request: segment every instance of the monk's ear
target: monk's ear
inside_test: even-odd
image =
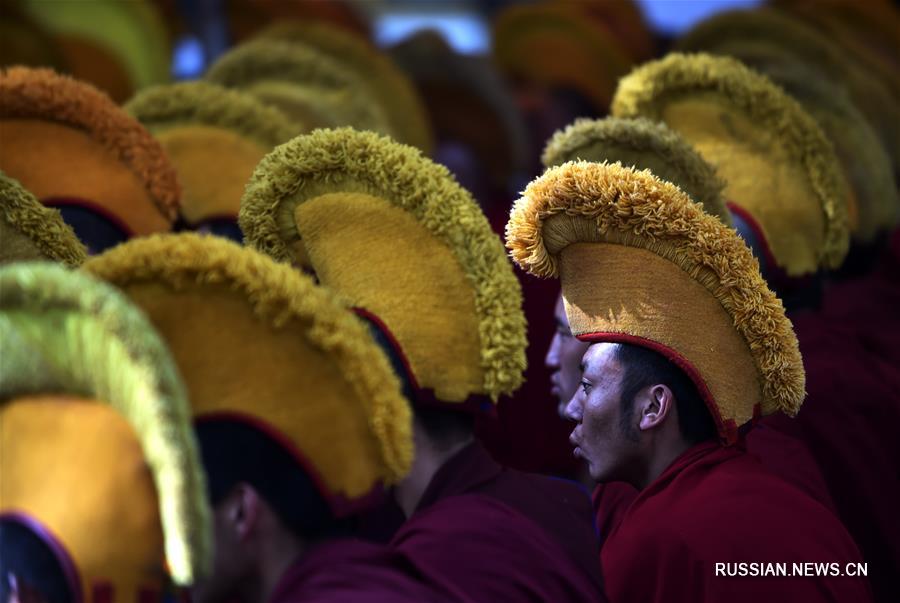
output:
[[[657,384],[646,389],[643,396],[641,396],[638,410],[640,413],[639,429],[644,431],[659,428],[670,414],[674,406],[674,395],[671,389],[667,386],[663,384]]]
[[[232,490],[223,503],[224,507],[221,511],[228,529],[239,543],[248,539],[256,528],[262,511],[263,501],[254,487],[241,481]]]

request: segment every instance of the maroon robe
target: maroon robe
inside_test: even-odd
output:
[[[794,571],[793,563],[837,563],[840,571],[845,571],[846,564],[861,561],[857,547],[840,522],[821,504],[782,479],[772,475],[754,458],[739,446],[725,447],[716,442],[707,442],[692,447],[673,462],[653,483],[640,492],[628,509],[619,525],[611,532],[600,553],[607,594],[612,602],[673,603],[789,601],[807,602],[826,601],[866,602],[872,600],[867,579],[852,577],[738,577],[716,576],[716,564],[751,563],[785,563],[787,572]],[[757,566],[761,572],[774,567]]]
[[[638,492],[636,488],[628,483],[616,481],[617,482],[598,483],[592,494],[592,502],[595,514],[595,520],[601,544],[605,541],[608,536],[621,521],[627,509],[637,496]]]
[[[467,603],[466,599],[443,590],[440,586],[424,582],[410,567],[407,561],[399,554],[378,545],[347,539],[319,545],[307,552],[287,570],[270,598],[271,603]]]
[[[391,547],[404,554],[429,583],[442,584],[448,589],[459,588],[461,593],[477,601],[520,601],[587,602],[604,600],[597,558],[598,548],[589,499],[583,488],[566,480],[526,474],[498,466],[480,444],[475,443],[466,447],[445,463],[432,479],[415,512],[391,540]]]

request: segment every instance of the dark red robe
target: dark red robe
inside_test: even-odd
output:
[[[716,564],[751,563],[786,563],[786,572],[794,571],[793,563],[836,563],[842,572],[848,563],[861,561],[857,547],[840,522],[824,506],[784,480],[774,476],[740,446],[725,447],[714,441],[695,445],[674,461],[653,483],[639,493],[616,528],[610,533],[601,551],[601,563],[608,596],[612,602],[673,603],[791,601],[803,602],[832,601],[863,602],[872,600],[867,579],[853,577],[732,577],[716,575]],[[757,566],[759,571],[778,570],[772,566]],[[721,566],[722,571],[729,572],[729,566]]]
[[[447,589],[459,588],[462,594],[478,601],[551,601],[555,603],[604,601],[597,557],[598,547],[589,498],[582,487],[566,480],[526,474],[499,466],[480,444],[475,443],[463,449],[442,466],[426,489],[416,511],[391,540],[391,547],[404,554],[429,583],[444,584]]]
[[[637,496],[638,492],[634,486],[624,482],[597,483],[592,495],[592,502],[595,514],[595,520],[601,545],[612,531],[621,521],[627,509]]]
[[[440,586],[423,581],[400,554],[378,545],[348,539],[331,542],[314,547],[287,570],[270,598],[270,603],[467,603],[467,599],[445,590]]]

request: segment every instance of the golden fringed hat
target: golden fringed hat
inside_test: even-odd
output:
[[[28,191],[15,180],[0,172],[0,236],[0,265],[11,262],[30,260],[50,260],[60,262],[70,267],[78,267],[86,258],[86,251],[84,246],[77,238],[72,230],[63,220],[58,211],[44,206]]]
[[[500,242],[472,197],[454,181],[447,169],[424,158],[419,151],[375,134],[345,129],[321,130],[297,138],[275,149],[259,165],[243,197],[239,220],[248,244],[278,260],[299,263],[305,256],[320,282],[356,306],[376,315],[395,338],[407,360],[418,401],[448,403],[458,408],[478,407],[486,396],[496,401],[500,395],[513,393],[520,384],[525,366],[526,337],[520,286]]]
[[[847,186],[833,148],[817,124],[798,103],[770,81],[734,59],[703,54],[688,55],[674,53],[639,67],[620,81],[611,110],[616,117],[643,117],[663,122],[690,144],[705,160],[711,163],[726,182],[725,195],[730,209],[752,224],[766,243],[768,260],[792,277],[815,273],[820,267],[837,268],[843,260],[849,247],[847,216]]]
[[[731,225],[731,218],[722,195],[725,184],[716,174],[715,169],[674,132],[661,123],[656,123],[643,118],[629,119],[609,117],[600,120],[580,119],[564,129],[555,133],[544,149],[542,160],[545,167],[552,167],[574,160],[597,162],[616,162],[639,169],[648,169],[658,178],[675,184],[694,201],[700,203],[706,212],[717,217],[726,225]]]
[[[347,126],[381,132],[389,132],[388,118],[383,108],[369,98],[369,91],[365,84],[357,75],[323,52],[281,40],[258,39],[243,44],[226,53],[214,63],[204,77],[208,81],[230,88],[238,88],[281,110],[294,121],[305,125],[305,131],[320,127]]]
[[[142,87],[169,81],[171,46],[163,21],[155,5],[147,0],[92,0],[88,2],[47,2],[43,0],[20,0],[23,10],[36,21],[54,33],[56,42],[64,55],[69,74],[78,79],[86,81],[107,93],[118,103],[124,101]]]
[[[161,146],[140,124],[112,102],[110,98],[90,85],[45,69],[14,67],[0,73],[0,168],[9,176],[18,180],[44,204],[65,208],[74,206],[92,211],[115,225],[125,237],[169,230],[178,213],[180,190],[174,169]],[[94,242],[83,237],[89,248]]]
[[[779,48],[768,45],[765,40],[739,40],[732,44],[724,44],[716,51],[737,59],[768,77],[799,102],[816,121],[833,144],[850,189],[848,201],[848,225],[852,239],[864,243],[873,241],[879,234],[892,229],[900,218],[900,203],[890,160],[873,129],[843,89],[832,82],[819,76],[814,69],[802,63]]]
[[[840,48],[813,27],[778,11],[766,9],[725,11],[699,24],[676,42],[678,52],[702,52],[717,53],[720,45],[730,45],[739,40],[765,40],[767,44],[780,48],[815,69],[819,77],[829,79],[845,88],[878,135],[890,157],[895,170],[900,172],[900,106],[884,83],[858,65]]]
[[[515,77],[549,88],[575,89],[592,102],[599,114],[606,113],[618,79],[627,72],[632,60],[609,31],[581,12],[576,5],[560,3],[514,4],[500,13],[494,25],[494,57],[501,70]]]
[[[111,287],[88,276],[49,262],[25,262],[0,268],[0,337],[3,343],[0,384],[0,521],[21,522],[54,551],[75,592],[89,602],[96,588],[111,588],[118,600],[138,600],[140,592],[161,592],[168,584],[167,572],[180,585],[188,585],[210,568],[212,548],[211,521],[184,388],[169,353],[142,313]]]
[[[725,442],[736,442],[739,427],[758,416],[780,411],[795,416],[804,398],[805,377],[797,340],[781,303],[761,277],[758,263],[737,233],[704,211],[677,187],[650,174],[615,164],[571,162],[550,169],[530,184],[513,207],[505,238],[515,262],[537,277],[560,277],[566,312],[573,334],[583,341],[636,344],[657,351],[685,371],[703,397]]]
[[[381,486],[401,479],[409,469],[412,455],[411,414],[389,363],[364,324],[329,291],[315,285],[312,279],[259,253],[222,238],[184,233],[136,239],[88,260],[82,269],[117,286],[148,316],[170,348],[186,384],[195,419],[236,421],[262,431],[290,452],[313,481],[335,514],[344,515],[368,503]]]
[[[299,133],[300,127],[275,108],[264,104],[248,94],[206,82],[196,81],[152,87],[141,91],[124,106],[125,110],[143,124],[161,143],[175,166],[184,189],[180,208],[182,220],[195,227],[205,221],[222,219],[236,221],[243,190],[256,165],[268,151]]]
[[[366,40],[339,26],[321,22],[283,21],[272,26],[259,35],[263,38],[304,44],[328,56],[350,71],[363,82],[369,91],[369,96],[383,108],[389,129],[386,133],[402,143],[415,146],[427,154],[431,152],[432,142],[427,113],[411,81],[388,57]]]

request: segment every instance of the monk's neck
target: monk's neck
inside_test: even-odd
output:
[[[421,428],[414,426],[414,458],[412,468],[408,475],[394,488],[394,497],[408,519],[414,513],[425,492],[438,470],[450,459],[475,440],[472,436],[459,441],[448,447],[437,447],[430,441]]]
[[[639,490],[643,490],[652,483],[682,455],[694,445],[679,439],[655,450],[648,460],[642,473],[638,478],[635,484]]]

